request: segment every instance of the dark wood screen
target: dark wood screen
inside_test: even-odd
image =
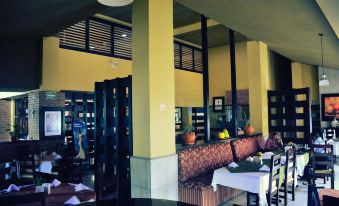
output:
[[[89,92],[71,91],[63,91],[65,94],[65,135],[68,147],[74,151],[73,121],[83,121],[86,125],[86,132],[88,143],[87,141],[88,147],[88,154],[87,154],[91,164],[94,164],[94,140],[95,142],[94,135],[94,94]]]
[[[309,136],[312,130],[311,126],[310,103],[309,92],[309,88],[304,88],[300,89],[295,89],[283,91],[268,91],[268,106],[269,128],[269,132],[276,131],[281,132],[282,137],[284,142],[292,141],[296,143],[309,143]]]
[[[95,132],[96,136],[95,157],[95,184],[97,195],[97,199],[102,199],[106,196],[123,198],[124,197],[130,197],[131,192],[130,173],[130,158],[132,154],[132,115],[131,111],[132,99],[131,76],[124,78],[119,78],[95,83]]]
[[[192,124],[195,128],[196,130],[197,140],[203,140],[204,138],[204,108],[200,108],[197,107],[193,108],[192,109]]]
[[[26,139],[28,134],[28,97],[24,97],[16,99],[15,100],[15,125],[17,128],[20,136],[19,137],[19,138]]]

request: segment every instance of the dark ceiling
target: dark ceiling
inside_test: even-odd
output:
[[[213,47],[228,44],[229,42],[229,29],[223,25],[219,24],[219,25],[212,26],[208,28],[208,45],[209,47]],[[199,30],[195,30],[197,31],[194,31],[178,35],[176,37],[182,40],[188,41],[194,44],[201,45],[201,31]],[[245,41],[248,39],[247,38],[239,33],[235,32],[235,42]]]
[[[199,13],[195,12],[188,8],[183,6],[179,3],[173,2],[174,12],[173,14],[174,18],[174,26],[175,28],[199,22],[201,17]],[[115,7],[109,8],[102,12],[99,12],[104,15],[130,23],[132,23],[132,5],[127,5],[129,6],[121,7]]]
[[[10,39],[28,39],[54,35],[63,29],[82,20],[87,17],[94,15],[94,14],[107,8],[98,3],[96,0],[2,0],[0,8],[0,23],[1,27],[0,38],[1,40]]]
[[[0,10],[0,23],[4,29],[0,30],[0,40],[19,39],[33,39],[41,37],[54,35],[60,31],[88,17],[98,13],[126,22],[131,23],[132,9],[132,5],[121,7],[105,7],[98,3],[97,0],[12,0],[3,0]],[[176,28],[189,25],[195,23],[200,22],[200,14],[174,1],[174,27]],[[229,42],[227,28],[221,25],[217,25],[209,28],[208,32],[209,36],[209,46],[211,47],[227,43]],[[196,30],[188,33],[178,35],[175,37],[198,45],[201,45],[200,30]],[[246,36],[236,35],[236,41],[241,41],[246,40]]]

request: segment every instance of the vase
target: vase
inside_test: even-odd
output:
[[[189,133],[183,135],[183,139],[184,143],[190,145],[195,143],[196,138],[196,134],[193,132]]]
[[[248,135],[253,135],[255,130],[253,126],[247,126],[245,129],[245,134]]]

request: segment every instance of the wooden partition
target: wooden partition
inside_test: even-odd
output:
[[[73,150],[75,148],[74,144],[74,140],[73,123],[76,121],[80,121],[86,123],[86,132],[88,143],[87,141],[88,147],[88,156],[90,159],[94,158],[94,140],[95,142],[94,135],[94,94],[90,92],[72,91],[63,91],[65,94],[65,134],[67,146]]]
[[[132,154],[132,89],[131,84],[132,78],[130,76],[126,78],[119,78],[112,80],[106,80],[103,82],[95,82],[95,135],[96,139],[95,152],[95,186],[97,194],[97,200],[103,199],[107,196],[119,198],[130,197],[131,192],[130,169],[130,158]]]
[[[268,106],[269,128],[269,132],[276,131],[281,132],[282,138],[285,143],[291,141],[297,143],[304,143],[309,144],[309,138],[311,131],[312,133],[310,107],[311,109],[309,95],[310,91],[309,88],[303,88],[301,89],[296,89],[281,91],[268,91]]]

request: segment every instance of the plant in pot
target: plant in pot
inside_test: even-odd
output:
[[[15,142],[18,141],[19,135],[19,131],[17,126],[16,125],[13,127],[13,131],[12,129],[9,129],[5,130],[9,133],[11,141],[11,142]]]
[[[192,126],[187,126],[183,128],[183,135],[182,133],[183,142],[186,144],[190,144],[188,145],[194,144],[196,139],[195,128]]]
[[[251,119],[247,119],[246,114],[245,112],[244,114],[244,118],[245,116],[244,121],[245,119],[244,130],[246,135],[253,135],[255,131],[255,128],[251,125],[250,120]]]

